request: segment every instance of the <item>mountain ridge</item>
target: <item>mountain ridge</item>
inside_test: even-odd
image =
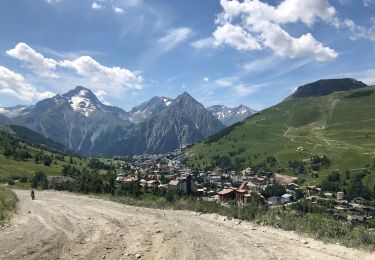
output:
[[[241,104],[242,105],[240,105],[236,107],[228,107],[224,105],[215,105],[207,107],[208,110],[212,112],[214,116],[227,126],[230,126],[247,118],[251,116],[256,113],[257,113],[257,111]]]
[[[295,92],[290,96],[285,99],[301,98],[319,96],[324,96],[333,93],[341,91],[348,91],[368,87],[365,83],[351,78],[343,78],[339,79],[323,79],[310,83],[301,86],[297,88]]]

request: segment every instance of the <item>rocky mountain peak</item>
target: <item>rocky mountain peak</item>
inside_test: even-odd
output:
[[[348,91],[360,88],[366,87],[368,86],[364,83],[351,78],[344,78],[340,79],[324,79],[298,87],[296,91],[289,97],[287,99],[301,98],[308,97],[323,96],[328,95],[335,92],[344,91]]]

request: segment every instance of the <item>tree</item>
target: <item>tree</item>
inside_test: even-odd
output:
[[[368,199],[371,197],[371,193],[369,189],[365,186],[363,185],[362,181],[363,175],[359,174],[357,174],[352,178],[350,183],[348,189],[347,188],[348,197],[352,199],[356,197],[362,197],[366,199]]]
[[[267,198],[274,196],[278,196],[279,197],[286,193],[286,191],[285,187],[279,184],[277,184],[270,186],[266,187],[266,189],[261,194]]]
[[[48,180],[46,176],[43,172],[39,171],[37,171],[33,177],[32,180],[32,188],[36,188],[40,185],[41,185],[43,189],[48,189]]]
[[[44,156],[43,160],[43,164],[46,166],[50,166],[52,162],[52,160],[49,156],[45,155],[47,156]]]
[[[337,172],[333,172],[325,178],[321,184],[321,186],[322,190],[334,192],[337,192],[341,190],[342,189],[341,182],[341,177],[339,173]]]

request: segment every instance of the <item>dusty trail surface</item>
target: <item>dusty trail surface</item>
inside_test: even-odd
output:
[[[37,193],[37,200],[31,201],[28,191],[16,191],[20,201],[19,209],[8,227],[0,229],[0,259],[133,259],[137,258],[146,259],[328,259],[375,259],[375,254],[350,249],[337,245],[327,245],[321,242],[301,237],[293,233],[233,220],[228,220],[222,216],[212,215],[201,215],[191,212],[149,209],[132,207],[98,199],[61,192],[46,191]]]

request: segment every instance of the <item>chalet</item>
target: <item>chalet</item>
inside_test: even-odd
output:
[[[195,183],[192,178],[191,175],[186,176],[188,177],[178,179],[176,180],[171,180],[168,185],[168,188],[171,189],[177,189],[185,194],[190,194],[195,193],[197,192],[197,188]]]
[[[130,184],[137,183],[138,181],[138,179],[134,177],[124,177],[121,181],[121,183],[126,184]]]
[[[236,197],[236,189],[232,188],[226,188],[228,189],[224,189],[218,192],[219,197],[221,201],[223,201],[234,200]]]
[[[235,190],[236,202],[237,200],[238,205],[244,205],[248,202],[247,201],[245,198],[246,195],[248,195],[248,191],[247,189],[243,189],[239,188],[240,189]]]
[[[315,186],[307,186],[308,194],[309,196],[316,195],[320,195],[322,191],[320,190],[322,189]]]
[[[353,203],[362,205],[366,203],[366,200],[364,198],[360,197],[357,197],[353,199],[352,202]]]

